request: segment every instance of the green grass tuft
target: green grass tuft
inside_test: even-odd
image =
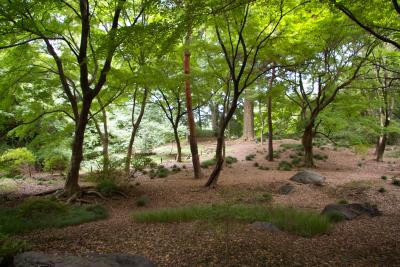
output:
[[[298,209],[283,207],[267,207],[259,205],[238,205],[216,204],[217,205],[183,207],[177,208],[167,208],[156,210],[139,212],[133,213],[133,219],[138,222],[147,223],[158,223],[181,222],[198,220],[205,221],[216,221],[233,220],[241,222],[268,221],[272,223],[280,229],[284,231],[302,236],[309,237],[329,232],[331,226],[328,217],[319,214],[315,212]]]
[[[146,206],[150,200],[149,200],[148,196],[144,195],[140,196],[136,201],[136,205],[140,207]]]
[[[395,177],[393,177],[392,180],[392,185],[396,186],[400,186],[400,179],[399,179]]]
[[[255,159],[256,155],[257,154],[250,154],[246,156],[245,159],[247,161],[251,161]]]
[[[292,170],[293,167],[292,164],[286,161],[283,161],[279,162],[278,170],[279,168],[279,170],[288,171]]]
[[[342,214],[336,211],[332,211],[330,212],[325,215],[328,219],[330,222],[335,223],[345,220],[345,216]]]
[[[342,199],[338,201],[338,204],[343,205],[348,204],[348,201],[344,199]]]
[[[200,168],[204,168],[206,169],[211,166],[214,166],[216,164],[216,160],[214,158],[212,159],[206,160],[202,162],[201,162],[200,166],[202,167]]]
[[[118,187],[113,179],[107,179],[102,181],[97,184],[97,190],[103,195],[109,197],[113,195],[114,193],[118,191]]]
[[[70,225],[74,225],[96,220],[107,218],[107,212],[105,208],[97,205],[73,206],[68,206],[51,200],[37,198],[39,199],[31,199],[24,202],[16,208],[0,208],[0,228],[0,232],[4,234],[13,234],[27,232],[37,229],[51,228],[53,227],[58,228]]]

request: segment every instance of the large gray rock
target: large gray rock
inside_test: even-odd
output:
[[[334,213],[341,214],[345,219],[350,220],[351,220],[357,217],[365,214],[371,217],[377,216],[381,216],[381,212],[377,209],[377,207],[368,203],[353,203],[349,204],[330,204],[325,207],[321,213],[326,215],[330,213]]]
[[[268,231],[271,232],[276,232],[280,231],[275,225],[269,222],[259,221],[257,221],[251,224],[251,226],[255,229]]]
[[[287,195],[291,193],[293,190],[294,192],[294,186],[289,183],[288,183],[284,185],[279,188],[278,191],[280,194]]]
[[[324,181],[325,183],[326,178],[316,172],[308,170],[304,170],[306,171],[301,171],[296,174],[289,179],[291,180],[300,183],[306,184],[323,185]]]
[[[19,254],[14,257],[14,266],[17,267],[48,266],[55,267],[87,267],[91,266],[100,267],[155,267],[156,265],[144,257],[140,256],[124,255],[115,254],[97,255],[92,255],[88,257],[81,257],[70,255],[53,255],[47,254],[40,252],[26,252]]]

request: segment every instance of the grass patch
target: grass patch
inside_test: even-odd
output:
[[[107,218],[107,212],[105,208],[97,205],[74,206],[70,206],[48,199],[36,198],[27,200],[15,208],[0,208],[0,228],[0,232],[4,234],[13,234],[27,232],[37,229],[52,228],[58,228],[70,225],[74,225],[96,220]]]
[[[158,223],[181,222],[198,220],[201,221],[221,221],[232,220],[242,222],[267,221],[272,223],[280,229],[284,231],[302,236],[309,237],[329,232],[331,226],[328,217],[314,212],[298,209],[283,207],[267,207],[259,205],[236,205],[218,204],[216,205],[183,207],[177,208],[168,208],[150,211],[137,212],[132,215],[135,221],[145,223]]]
[[[348,201],[344,199],[342,199],[338,201],[338,204],[343,205],[349,204],[348,203]]]
[[[236,158],[232,156],[229,156],[225,157],[225,163],[228,165],[230,165],[237,162],[238,161],[237,158]]]
[[[206,160],[202,162],[201,162],[200,166],[202,167],[200,168],[204,168],[206,169],[211,166],[214,166],[216,163],[216,159],[214,158],[212,159]]]
[[[139,197],[136,201],[136,205],[140,207],[146,206],[149,202],[150,201],[148,197],[149,196],[143,195]]]
[[[170,170],[166,168],[162,165],[159,165],[156,170],[152,169],[150,170],[149,174],[150,178],[154,178],[156,177],[160,178],[164,178],[168,176],[170,174]]]
[[[393,177],[392,180],[392,185],[396,186],[400,186],[400,179]]]
[[[279,164],[278,169],[280,170],[287,171],[291,171],[293,167],[292,164],[287,161],[283,161],[279,162]]]
[[[330,212],[325,215],[328,219],[330,222],[335,223],[340,222],[346,219],[344,215],[336,211],[332,211]]]
[[[383,180],[387,180],[387,176],[381,176],[382,181]]]
[[[103,195],[107,197],[109,197],[113,195],[114,193],[118,191],[118,187],[115,182],[114,180],[108,179],[106,180],[104,180],[98,183],[96,187],[99,192]]]
[[[246,156],[245,159],[247,161],[251,161],[255,159],[256,155],[257,154],[250,154]]]
[[[314,154],[313,157],[314,159],[319,160],[325,161],[329,158],[328,157],[327,155],[319,154]]]

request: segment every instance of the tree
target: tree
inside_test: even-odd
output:
[[[242,6],[224,12],[220,15],[214,15],[214,24],[216,35],[229,71],[228,81],[227,79],[224,103],[224,109],[217,138],[216,157],[216,164],[206,184],[208,187],[216,184],[224,162],[223,150],[225,138],[225,131],[232,117],[236,110],[239,98],[246,88],[252,85],[256,80],[267,72],[272,68],[272,62],[260,61],[260,57],[267,44],[271,46],[271,42],[279,35],[278,27],[284,17],[296,8],[285,6],[283,1],[272,1],[267,2],[268,9],[263,10],[263,7],[255,3],[248,3]],[[261,24],[261,16],[270,18],[268,22]],[[250,16],[252,19],[250,23]]]
[[[78,183],[80,166],[83,158],[83,143],[85,135],[85,130],[88,123],[90,110],[92,102],[103,88],[107,80],[107,76],[111,69],[111,64],[116,50],[119,44],[118,36],[119,20],[126,0],[121,0],[116,4],[111,20],[109,32],[104,34],[100,32],[99,22],[108,19],[107,17],[99,18],[102,14],[95,12],[91,12],[91,6],[88,0],[80,0],[78,5],[70,4],[65,1],[50,1],[32,2],[21,1],[7,2],[1,2],[0,11],[3,32],[8,36],[17,34],[16,38],[10,38],[12,42],[1,47],[8,48],[39,41],[43,42],[49,55],[53,58],[56,69],[55,74],[59,77],[63,92],[66,96],[70,104],[75,124],[75,128],[72,146],[71,162],[64,189],[66,195],[75,196],[81,191]],[[78,87],[67,69],[72,67],[71,72],[76,71],[75,66],[67,61],[63,53],[67,53],[74,58],[79,69]],[[97,39],[97,43],[101,44],[99,48],[104,50],[104,62],[101,69],[98,63],[99,59],[95,56],[94,48],[96,36],[102,38],[103,42]],[[141,9],[132,26],[136,23],[144,8]],[[77,43],[77,34],[80,38]],[[75,26],[79,23],[80,27]]]

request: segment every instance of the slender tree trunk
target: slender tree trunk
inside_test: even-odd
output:
[[[107,125],[103,125],[104,133],[101,131],[100,126],[96,118],[94,117],[92,117],[92,119],[95,125],[97,131],[99,135],[100,140],[102,145],[102,150],[103,164],[102,171],[104,172],[108,172],[109,170],[109,154],[108,150],[109,142],[108,134]]]
[[[83,159],[83,146],[85,131],[88,121],[88,117],[92,100],[92,98],[85,96],[83,100],[82,107],[81,111],[79,115],[79,119],[76,125],[72,146],[72,151],[70,167],[69,171],[67,175],[66,182],[64,188],[66,195],[71,195],[77,192],[79,192],[80,188],[78,183],[79,177],[80,166]]]
[[[194,172],[194,178],[197,179],[201,178],[201,173],[200,162],[196,137],[195,129],[195,125],[193,113],[192,108],[192,100],[190,84],[190,53],[187,47],[184,53],[184,74],[186,75],[185,82],[186,105],[188,125],[189,131],[189,140],[192,157],[192,160]],[[190,42],[191,36],[191,32],[192,30],[190,25],[189,27],[184,45],[188,46]]]
[[[174,138],[177,146],[177,150],[176,161],[178,162],[182,162],[182,155],[181,148],[181,144],[178,131],[178,125],[173,125],[174,134]]]
[[[132,129],[130,139],[128,144],[127,155],[125,161],[125,172],[128,176],[130,172],[130,170],[131,160],[133,152],[133,146],[135,139],[137,133],[141,122],[144,115],[146,104],[147,103],[148,89],[144,87],[144,93],[141,104],[140,110],[137,118],[134,122],[135,103],[133,104],[132,111]],[[133,100],[136,101],[136,99]]]
[[[383,161],[383,157],[386,145],[387,138],[387,134],[385,133],[379,138],[379,142],[377,146],[377,150],[376,159],[378,162],[382,162]]]
[[[218,178],[223,167],[224,159],[225,155],[224,151],[225,141],[224,135],[225,137],[225,131],[227,127],[229,122],[233,115],[237,107],[237,103],[238,101],[239,95],[235,94],[232,100],[232,102],[228,112],[226,116],[223,116],[223,119],[220,124],[220,127],[217,139],[216,156],[215,155],[216,160],[216,164],[206,184],[204,185],[207,187],[215,186],[218,180]]]
[[[313,138],[314,136],[313,125],[312,123],[308,125],[307,125],[303,133],[302,140],[302,144],[304,148],[304,154],[305,152],[304,159],[304,166],[307,167],[315,167],[314,163],[313,154]]]
[[[261,123],[261,129],[260,136],[261,146],[265,145],[264,144],[264,135],[265,121],[262,111],[261,99],[258,104],[259,110],[259,115]]]
[[[272,70],[272,75],[269,81],[269,86],[268,105],[268,118],[267,116],[268,124],[268,159],[269,161],[273,161],[273,132],[272,113],[272,92],[273,84],[275,77],[275,66]]]
[[[254,141],[255,138],[254,133],[254,101],[245,98],[244,103],[244,110],[243,129],[243,134],[242,138],[246,141]]]

